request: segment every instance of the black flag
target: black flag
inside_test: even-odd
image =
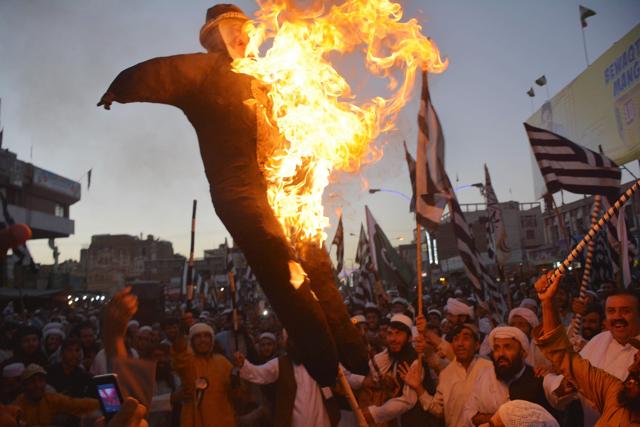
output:
[[[344,263],[344,234],[343,227],[342,216],[341,214],[338,224],[334,238],[331,245],[336,245],[337,251],[336,249],[337,264],[336,269],[338,273],[342,271]]]
[[[534,81],[539,86],[543,86],[547,84],[547,80],[545,75],[543,75]]]
[[[582,28],[586,28],[587,26],[587,18],[591,17],[596,15],[596,12],[593,10],[588,8],[581,5],[579,5],[580,19]]]

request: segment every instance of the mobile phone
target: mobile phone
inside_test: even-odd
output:
[[[102,411],[106,420],[109,421],[121,408],[123,400],[118,381],[118,377],[115,373],[93,376],[93,383],[96,388],[97,395],[99,399]]]

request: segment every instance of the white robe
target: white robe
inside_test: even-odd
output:
[[[484,369],[478,376],[472,389],[470,397],[465,404],[461,420],[462,425],[473,426],[471,419],[478,413],[495,414],[501,405],[510,400],[508,384],[498,380],[495,374],[495,370],[492,364],[492,369]],[[516,375],[512,381],[514,381],[524,373],[526,366],[523,366],[522,370]]]
[[[493,370],[493,364],[489,360],[476,356],[467,369],[456,361],[451,362],[440,374],[437,388],[435,394],[432,396],[425,391],[419,398],[421,404],[423,409],[439,417],[444,417],[446,427],[460,427],[468,425],[466,421],[463,417],[463,412],[465,404],[471,395],[476,379],[483,374],[485,370]]]
[[[331,424],[324,405],[324,400],[322,392],[316,381],[310,376],[303,364],[295,365],[294,363],[293,368],[296,385],[296,392],[294,403],[292,418],[292,427],[329,427]],[[241,378],[256,384],[270,384],[276,382],[279,376],[279,366],[278,359],[275,358],[262,365],[256,366],[246,360],[239,372]]]
[[[615,340],[609,331],[604,331],[593,337],[584,347],[580,353],[582,357],[590,362],[592,366],[602,369],[621,380],[625,380],[628,374],[628,367],[633,363],[635,354],[638,350],[629,344],[623,346]],[[547,398],[552,405],[559,409],[564,409],[563,406],[572,399],[566,399],[559,400],[553,391],[557,389],[564,377],[561,375],[547,374],[544,379],[543,385]],[[600,415],[595,409],[592,403],[579,394],[584,414],[584,427],[590,427],[594,426]],[[640,335],[636,335],[636,339],[640,339]]]

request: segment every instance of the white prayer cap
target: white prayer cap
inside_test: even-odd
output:
[[[493,329],[489,335],[489,344],[492,350],[494,346],[494,340],[497,338],[512,338],[517,340],[520,344],[525,353],[529,350],[529,340],[527,336],[519,329],[515,327],[507,326],[500,326]]]
[[[350,318],[353,325],[356,325],[362,323],[366,323],[366,319],[365,316],[361,315],[357,315]]]
[[[375,304],[371,302],[367,302],[364,307],[364,310],[365,312],[370,311],[374,311],[378,313],[380,313],[380,311],[379,307]]]
[[[209,311],[202,311],[199,316],[199,318],[208,318],[210,314]]]
[[[488,318],[484,317],[478,320],[478,327],[480,332],[485,335],[491,332],[493,326],[491,322]]]
[[[66,337],[66,335],[61,327],[49,327],[43,334],[43,339],[46,340],[48,336],[53,335],[59,335],[63,341]]]
[[[539,325],[539,321],[536,314],[528,308],[522,307],[518,307],[511,310],[508,317],[508,322],[511,323],[513,316],[519,316],[523,318],[530,324],[531,328],[535,328]]]
[[[522,307],[538,307],[538,305],[537,301],[531,298],[524,298],[521,302],[519,306]]]
[[[13,378],[20,377],[25,369],[25,367],[23,363],[12,363],[5,366],[2,371],[2,377],[5,378]]]
[[[591,296],[594,300],[598,300],[599,297],[598,296],[596,292],[592,290],[587,290],[585,293]]]
[[[473,319],[473,308],[455,298],[449,298],[445,307],[445,309],[449,314],[456,315],[467,315]]]
[[[140,325],[140,323],[136,320],[130,320],[127,325],[127,329],[133,326],[139,327]]]
[[[558,423],[552,415],[540,405],[528,401],[520,400],[513,400],[505,403],[500,406],[497,413],[505,427],[559,427]]]
[[[442,314],[439,310],[435,309],[429,309],[427,312],[428,315],[434,314],[442,318]]]
[[[147,332],[151,333],[153,330],[151,326],[146,325],[141,327],[140,326],[138,333]]]
[[[403,314],[396,314],[391,317],[390,322],[391,324],[396,323],[400,323],[407,327],[410,331],[412,329],[413,325],[413,321],[407,316]]]
[[[63,327],[62,323],[53,321],[44,325],[43,330],[42,328],[43,335],[50,329],[62,329]]]
[[[273,341],[275,343],[277,343],[277,339],[275,335],[273,333],[269,332],[265,332],[261,334],[260,333],[259,340],[265,339],[269,339]]]
[[[392,300],[392,304],[401,304],[405,306],[406,307],[410,306],[409,305],[408,301],[404,298],[400,297],[397,297]]]
[[[205,323],[199,322],[200,323],[196,323],[190,327],[189,332],[189,340],[190,342],[194,335],[205,332],[209,333],[214,339],[215,335],[213,328],[209,325]]]

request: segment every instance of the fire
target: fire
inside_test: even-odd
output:
[[[415,19],[402,23],[402,6],[387,0],[348,0],[331,8],[304,15],[293,10],[282,0],[258,0],[260,7],[257,18],[246,25],[249,41],[245,56],[232,62],[234,71],[252,76],[260,83],[253,89],[259,116],[259,160],[268,184],[268,199],[291,242],[311,241],[319,244],[327,238],[324,230],[329,224],[322,205],[322,195],[334,171],[356,172],[363,164],[378,160],[383,154],[373,143],[377,137],[393,128],[394,118],[406,103],[412,90],[417,70],[424,69],[430,72],[442,72],[448,64],[440,58],[437,47],[421,33],[421,27]],[[367,68],[373,76],[386,79],[391,95],[387,98],[377,96],[369,100],[358,102],[345,78],[335,69],[329,58],[330,54],[349,54],[361,50],[364,54]],[[403,79],[394,78],[399,73]]]

